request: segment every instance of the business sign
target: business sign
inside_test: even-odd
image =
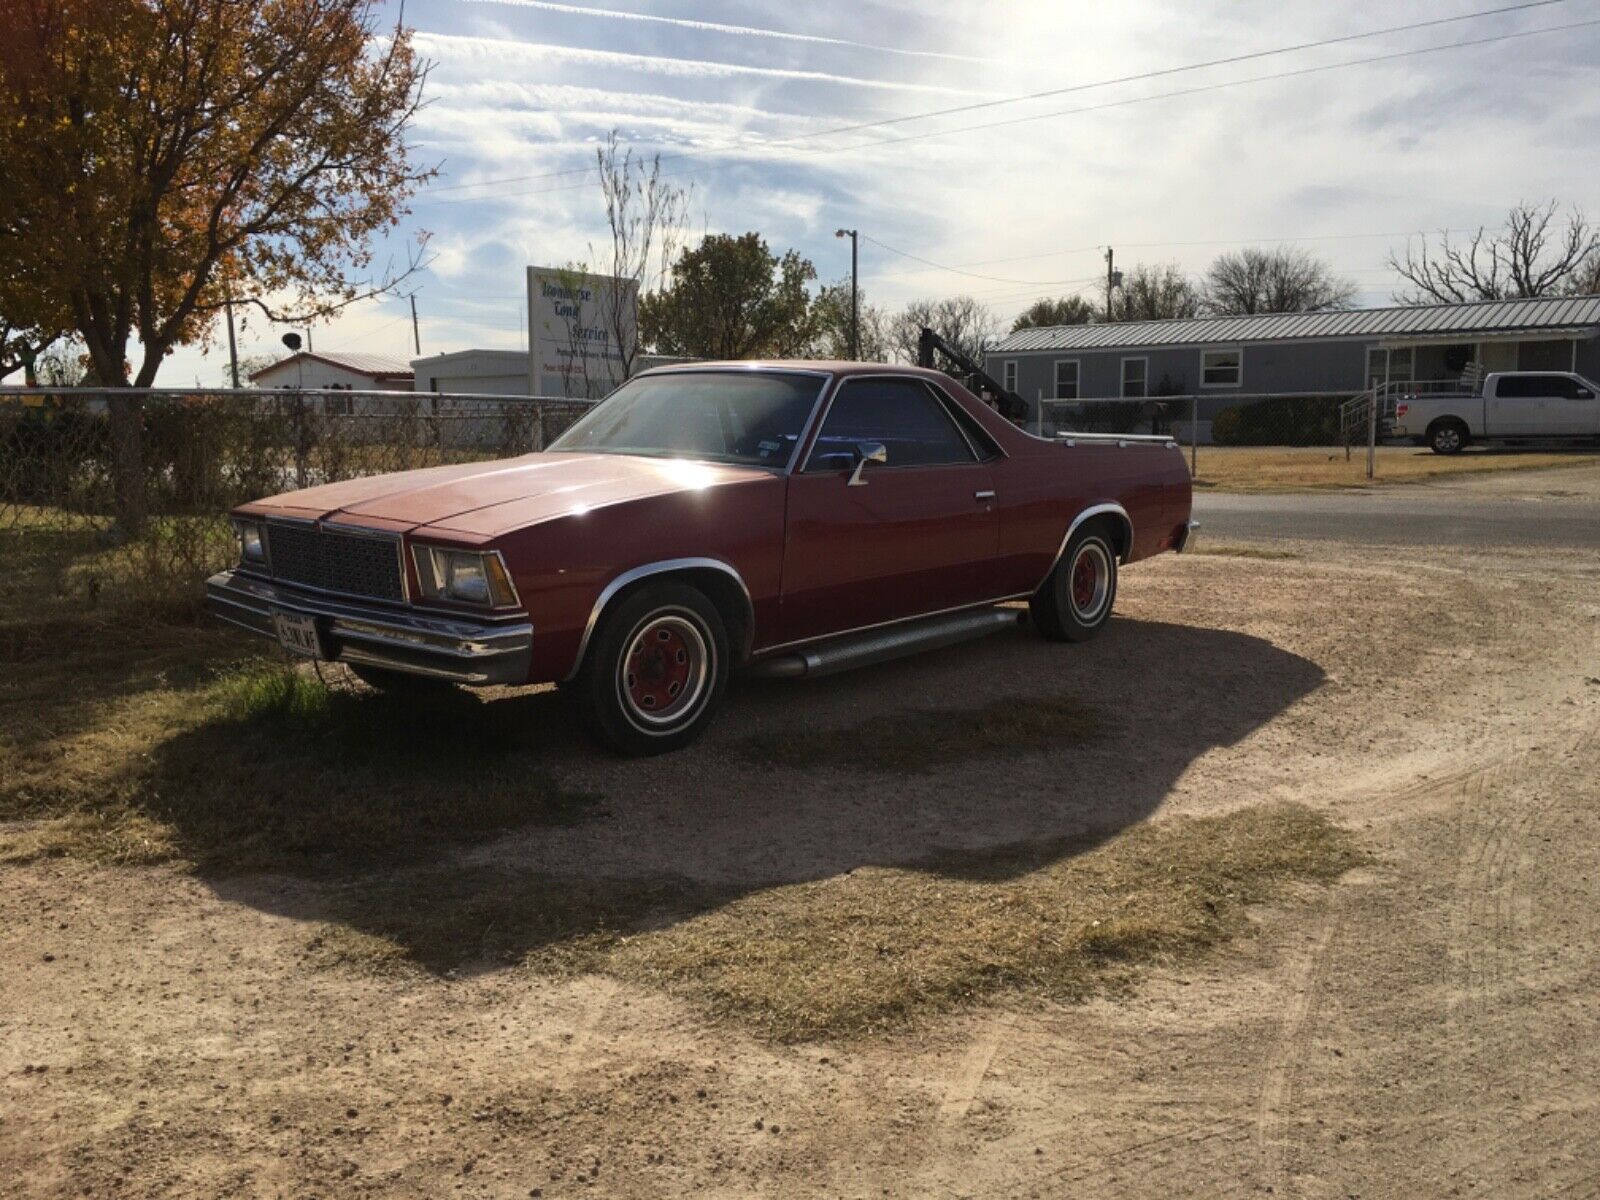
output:
[[[626,379],[626,362],[633,356],[637,335],[637,282],[564,269],[527,267],[530,379],[534,395],[598,400]]]

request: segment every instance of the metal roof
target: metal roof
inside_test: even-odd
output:
[[[413,373],[411,365],[408,361],[381,355],[358,353],[301,351],[284,357],[250,374],[251,380],[291,364],[298,358],[321,361],[345,368],[354,372],[375,377],[410,377]]]
[[[1508,300],[1457,304],[1246,316],[1233,316],[1033,328],[1015,331],[987,353],[1208,345],[1304,339],[1419,337],[1558,331],[1571,337],[1573,326],[1591,334],[1600,328],[1600,295]]]

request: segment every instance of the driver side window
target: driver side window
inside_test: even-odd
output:
[[[858,445],[869,442],[881,443],[887,450],[887,468],[971,463],[977,461],[968,441],[930,390],[916,381],[857,379],[844,383],[831,405],[806,467],[807,473],[848,469],[854,465]]]

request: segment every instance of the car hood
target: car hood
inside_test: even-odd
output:
[[[280,495],[250,506],[254,512],[358,524],[365,518],[388,526],[431,527],[484,537],[605,505],[771,477],[769,469],[674,459],[605,454],[559,452],[532,454],[515,459],[446,466],[338,482]]]

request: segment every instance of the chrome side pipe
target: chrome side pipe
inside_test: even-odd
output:
[[[753,663],[743,674],[756,678],[807,678],[878,664],[926,650],[940,648],[1016,626],[1027,615],[1023,609],[989,608],[932,617],[829,640],[814,646],[780,654]]]

